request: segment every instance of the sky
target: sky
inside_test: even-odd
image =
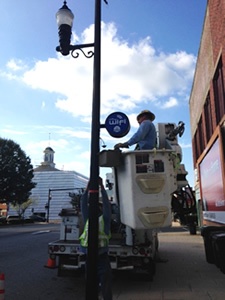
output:
[[[43,150],[50,145],[55,152],[54,161],[58,169],[76,171],[88,177],[90,173],[90,149],[93,81],[93,58],[88,59],[81,55],[76,59],[70,56],[63,56],[55,50],[58,45],[58,32],[55,15],[58,10],[63,5],[63,1],[55,0],[8,0],[0,2],[1,17],[0,22],[0,84],[1,98],[0,137],[15,140],[30,158],[34,168],[43,162]],[[108,115],[116,111],[124,112],[130,120],[131,128],[127,136],[120,138],[112,138],[104,128],[100,130],[100,135],[106,146],[105,150],[112,149],[116,143],[127,141],[138,128],[136,117],[139,112],[145,109],[151,110],[156,116],[154,123],[177,123],[182,120],[185,124],[185,131],[179,142],[183,152],[183,161],[188,174],[189,185],[194,186],[194,174],[191,143],[189,105],[188,105],[202,32],[207,0],[108,0],[108,6],[102,0],[101,59],[101,125],[105,122]],[[72,44],[94,43],[94,0],[68,0],[67,4],[75,16],[73,25]],[[103,178],[110,169],[101,167],[100,174]]]

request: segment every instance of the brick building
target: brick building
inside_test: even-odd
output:
[[[196,188],[197,199],[201,199],[203,204],[203,224],[209,224],[214,223],[225,224],[225,162],[224,158],[225,146],[225,53],[225,1],[219,0],[208,0],[205,16],[198,56],[193,84],[189,104],[190,110],[191,132],[192,138],[194,167],[196,171]]]

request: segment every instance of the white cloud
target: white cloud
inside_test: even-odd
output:
[[[184,72],[184,77],[190,80],[191,79],[192,80],[194,70],[192,66],[196,64],[196,58],[195,56],[191,54],[187,55],[187,53],[183,51],[168,55],[166,59],[166,63],[174,69],[180,72]]]
[[[173,97],[170,97],[162,106],[162,108],[166,109],[174,107],[179,105],[179,103],[177,99]]]
[[[42,110],[43,109],[47,106],[46,105],[45,101],[42,101],[41,106]]]
[[[87,177],[89,176],[90,160],[90,151],[86,151],[79,153],[74,160],[66,161],[68,162],[62,162],[61,165],[58,161],[56,167],[60,169],[73,171],[75,170],[80,173],[87,176]]]
[[[26,69],[26,66],[22,60],[21,60],[12,59],[8,61],[6,66],[8,66],[6,67],[12,71],[16,71],[14,72],[20,71]]]
[[[29,133],[25,131],[18,130],[7,128],[2,128],[1,130],[1,134],[2,133],[9,135],[17,136],[18,134],[18,136],[21,135],[25,135]]]
[[[165,109],[178,104],[178,95],[185,97],[191,82],[195,66],[196,59],[193,55],[182,51],[174,53],[168,53],[158,52],[153,46],[149,36],[130,46],[125,40],[118,38],[116,26],[112,23],[106,24],[102,22],[102,64],[101,107],[101,114],[106,115],[119,107],[121,111],[125,111],[129,114],[133,113],[136,107],[143,103],[147,103],[154,102],[154,106],[158,104]],[[56,99],[55,104],[58,109],[68,112],[77,117],[83,117],[83,121],[90,121],[92,102],[92,93],[93,59],[87,59],[81,53],[78,59],[75,59],[70,56],[66,57],[59,54],[56,58],[50,58],[45,61],[37,61],[32,68],[24,72],[21,78],[27,85],[34,89],[41,89],[52,93],[56,93]],[[93,39],[93,25],[84,31],[80,39],[79,43],[90,43]],[[21,61],[17,63],[11,59],[8,64],[11,70],[11,78],[13,75],[12,70],[17,71],[23,64]],[[160,97],[170,99],[157,101]],[[78,37],[74,35],[77,41]]]
[[[180,145],[182,149],[192,149],[192,144],[191,143],[187,143],[187,144],[183,142],[181,142]],[[191,159],[192,159],[192,158],[191,157]]]

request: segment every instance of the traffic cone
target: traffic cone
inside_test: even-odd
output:
[[[52,269],[56,268],[56,259],[53,259],[49,257],[46,265],[44,266],[47,268],[51,268]]]
[[[4,274],[0,274],[0,300],[4,300],[5,298],[5,287],[4,289],[5,283],[5,276]]]

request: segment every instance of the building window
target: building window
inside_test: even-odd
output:
[[[223,71],[222,66],[223,68],[222,59],[220,59],[220,60],[217,67],[214,78],[213,79],[214,100],[215,102],[216,120],[216,124],[218,125],[222,118],[225,113],[225,105],[224,88],[223,75]]]
[[[213,133],[213,129],[212,116],[212,110],[211,106],[210,95],[208,94],[204,105],[204,109],[205,125],[205,130],[207,142],[208,142],[211,137]]]
[[[204,150],[205,145],[204,141],[203,128],[202,117],[201,117],[198,123],[198,125],[194,139],[195,146],[196,160],[198,159]]]
[[[198,124],[198,132],[199,148],[200,154],[202,153],[205,147],[204,141],[203,128],[202,117],[201,117]]]
[[[196,165],[197,159],[199,155],[198,156],[197,141],[197,135],[195,132],[194,138],[192,142],[193,154],[193,159],[194,165]]]

